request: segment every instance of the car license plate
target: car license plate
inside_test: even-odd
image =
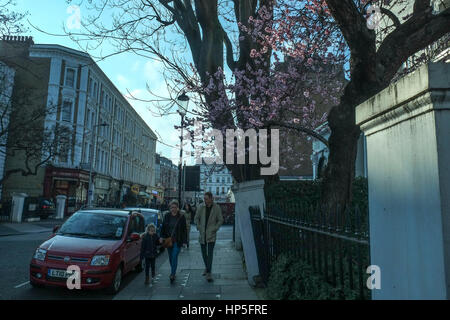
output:
[[[71,274],[63,270],[49,269],[48,271],[48,275],[51,277],[64,278],[68,278]]]

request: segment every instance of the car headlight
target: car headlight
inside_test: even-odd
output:
[[[109,264],[110,256],[108,255],[97,255],[92,258],[91,263],[92,266],[105,266]]]
[[[38,248],[35,253],[34,255],[34,259],[41,260],[39,261],[44,261],[46,256],[47,250],[39,248]]]

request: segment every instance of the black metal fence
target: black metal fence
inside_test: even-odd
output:
[[[11,216],[12,200],[6,200],[8,201],[4,201],[1,203],[0,214],[0,221],[9,221],[11,220]]]
[[[358,208],[326,210],[321,208],[306,207],[296,204],[272,203],[267,204],[263,218],[258,207],[249,207],[251,218],[258,258],[260,273],[263,280],[267,285],[271,266],[282,253],[293,255],[310,265],[314,271],[322,276],[324,280],[333,286],[352,290],[357,293],[360,299],[370,299],[370,292],[365,285],[369,275],[365,272],[370,263],[368,212],[361,212]]]

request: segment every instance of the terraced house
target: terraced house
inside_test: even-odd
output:
[[[118,205],[124,195],[131,189],[143,197],[150,198],[155,184],[154,163],[157,137],[126,99],[88,54],[69,48],[54,44],[34,44],[31,38],[6,36],[0,43],[0,59],[16,71],[16,75],[13,95],[27,96],[28,103],[16,104],[12,111],[11,121],[37,109],[36,122],[42,135],[39,159],[33,159],[33,165],[39,164],[35,174],[24,175],[20,173],[12,174],[3,183],[3,198],[8,199],[15,193],[24,193],[31,197],[53,198],[59,195],[66,195],[68,199],[66,210],[70,213],[87,202],[89,181],[89,174],[92,170],[94,190],[92,203],[100,205]],[[4,172],[23,165],[24,152],[7,155]],[[48,136],[56,140],[53,146],[45,146]],[[62,132],[69,133],[65,139],[58,135]]]

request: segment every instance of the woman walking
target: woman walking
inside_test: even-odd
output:
[[[189,248],[190,232],[191,226],[191,222],[194,215],[195,214],[190,204],[188,203],[186,203],[184,207],[184,212],[186,220],[186,224],[187,230],[186,228],[187,236],[187,248]]]
[[[161,232],[161,239],[159,240],[166,242],[169,237],[171,239],[172,245],[167,248],[171,270],[170,278],[171,284],[175,279],[178,261],[178,255],[183,245],[187,243],[186,228],[186,219],[184,215],[179,208],[179,202],[176,200],[172,200],[169,205],[169,211],[164,213],[164,218],[162,227]]]

